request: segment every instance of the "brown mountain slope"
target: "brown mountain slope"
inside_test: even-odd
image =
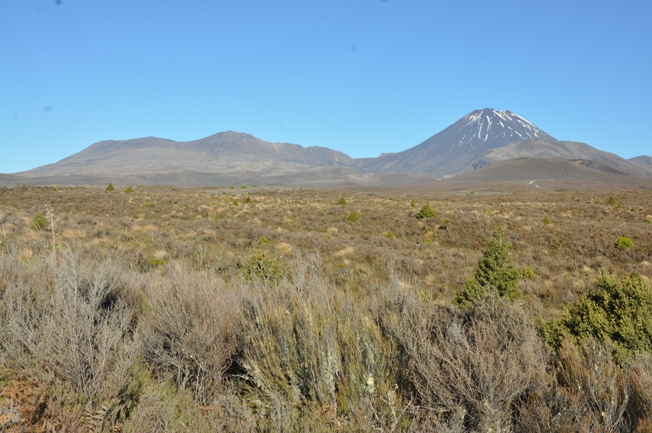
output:
[[[273,172],[278,176],[302,171],[309,167],[326,167],[353,166],[353,159],[340,152],[320,147],[303,147],[299,145],[283,143],[269,143],[248,134],[228,131],[198,140],[187,142],[180,142],[152,137],[121,141],[104,141],[94,144],[80,152],[58,162],[20,173],[20,175],[32,177],[82,175],[139,175],[190,172],[226,175],[252,171],[267,175]]]
[[[652,167],[643,167],[622,158],[612,153],[601,151],[587,144],[569,141],[560,141],[552,139],[528,139],[490,150],[473,163],[473,168],[477,169],[503,161],[518,158],[550,158],[593,161],[600,164],[612,167],[617,172],[624,172],[637,175],[648,176],[652,175]]]
[[[619,178],[629,176],[626,174],[618,171],[609,166],[594,161],[578,160],[573,161],[557,158],[514,158],[506,161],[502,161],[475,171],[470,171],[450,179],[449,182],[521,182],[534,183],[538,181],[573,180],[606,179],[614,176]]]
[[[652,167],[652,156],[642,155],[633,158],[629,158],[628,161],[638,164],[640,164]]]

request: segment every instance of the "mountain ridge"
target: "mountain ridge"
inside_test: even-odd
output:
[[[504,161],[526,158],[530,167],[538,163],[555,172],[568,165],[557,160],[571,161],[568,167],[582,176],[625,175],[652,176],[652,161],[643,156],[626,160],[614,154],[596,149],[585,143],[558,140],[519,115],[510,111],[487,108],[473,111],[416,146],[394,153],[384,153],[377,157],[355,159],[344,153],[331,148],[265,141],[245,132],[226,131],[186,142],[154,137],[145,137],[127,140],[103,140],[57,162],[11,175],[0,176],[0,182],[19,183],[47,182],[73,184],[103,183],[110,178],[127,182],[184,185],[226,185],[245,181],[263,184],[294,183],[328,185],[347,183],[366,185],[395,183],[400,184],[425,183],[482,170]],[[558,165],[548,163],[550,159],[556,160]]]

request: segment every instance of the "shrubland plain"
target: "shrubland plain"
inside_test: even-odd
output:
[[[545,187],[427,187],[319,189],[238,185],[228,188],[135,187],[46,187],[20,186],[0,188],[0,431],[133,432],[166,431],[304,431],[517,432],[652,431],[652,265],[652,189],[647,185],[567,185],[557,188]]]

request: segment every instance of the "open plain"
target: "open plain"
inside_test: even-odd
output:
[[[131,193],[125,187],[0,187],[0,362],[0,388],[5,398],[0,426],[1,431],[486,431],[584,431],[613,424],[615,431],[649,431],[652,375],[649,357],[618,365],[602,352],[569,343],[556,351],[544,342],[543,323],[562,314],[606,270],[618,280],[636,272],[648,286],[652,273],[652,180],[614,178],[614,182],[578,181],[489,184],[440,183],[424,186],[311,189],[241,185],[225,188],[135,187]],[[504,231],[522,294],[514,303],[491,295],[470,312],[460,309],[454,301],[476,269],[495,230]],[[427,203],[436,215],[419,219],[420,209]],[[592,371],[590,356],[601,358],[601,371]],[[622,236],[633,242],[627,249],[616,245]],[[594,401],[584,392],[587,386],[600,396]],[[453,337],[456,350],[439,343]]]

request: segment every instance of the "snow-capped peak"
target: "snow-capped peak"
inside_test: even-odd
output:
[[[550,136],[522,117],[507,110],[498,110],[487,108],[482,110],[476,110],[464,117],[460,125],[462,130],[459,139],[453,144],[458,145],[462,145],[466,143],[472,145],[490,141],[497,139],[501,141],[507,140],[509,142],[519,141],[526,139],[549,138]]]

